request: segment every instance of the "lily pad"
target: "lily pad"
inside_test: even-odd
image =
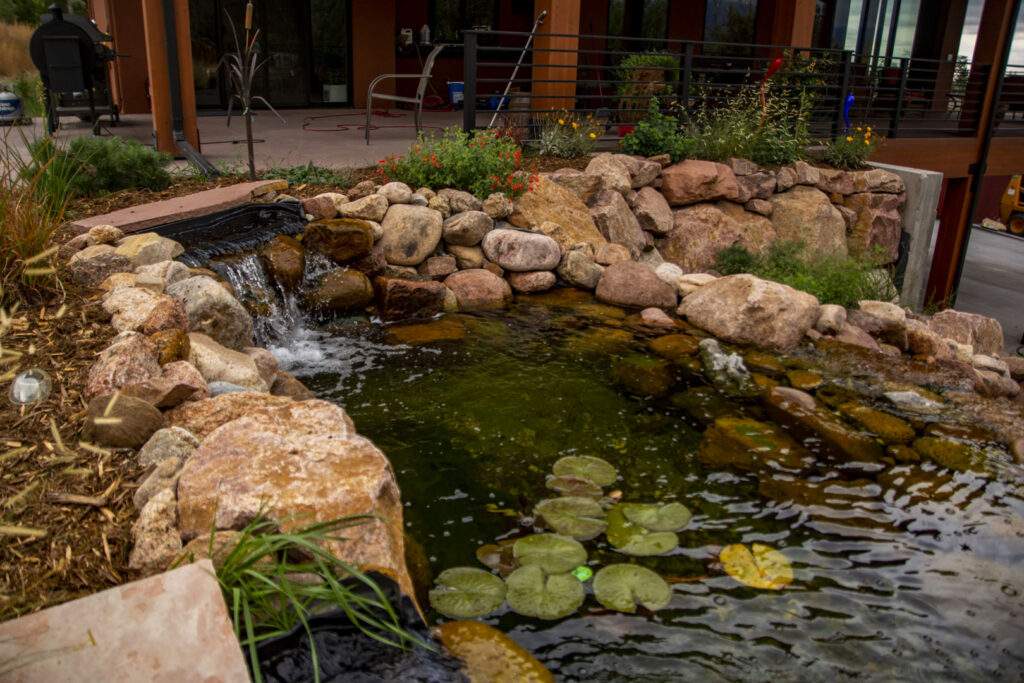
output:
[[[568,573],[563,574],[545,575],[540,566],[532,565],[519,568],[507,578],[507,598],[510,609],[521,615],[548,620],[563,618],[575,612],[582,605],[585,595],[583,586],[576,577]]]
[[[564,496],[596,498],[600,498],[603,493],[602,488],[590,480],[583,477],[569,476],[561,476],[549,475],[546,479],[546,487]]]
[[[686,527],[693,515],[682,503],[675,502],[662,505],[658,504],[625,503],[620,506],[627,521],[641,526],[650,531],[658,532],[679,531]]]
[[[443,571],[436,579],[436,587],[429,592],[429,602],[434,609],[449,618],[460,619],[484,616],[501,606],[506,594],[506,586],[500,578],[484,570],[471,567],[455,567]]]
[[[636,556],[651,556],[664,554],[674,549],[678,544],[678,538],[675,533],[668,531],[660,532],[652,531],[627,519],[622,504],[613,507],[607,514],[607,529],[606,533],[609,543],[621,553]]]
[[[604,512],[599,503],[590,498],[570,496],[544,500],[537,504],[534,509],[535,515],[541,517],[547,525],[557,533],[580,540],[590,540],[604,532],[607,525]]]
[[[503,542],[499,544],[486,544],[479,547],[476,552],[477,559],[484,565],[504,576],[505,576],[515,569],[516,563],[513,554],[512,543],[508,542]]]
[[[766,545],[754,543],[749,548],[741,543],[727,546],[720,552],[720,559],[726,572],[737,581],[753,588],[780,590],[793,581],[793,571],[789,560],[780,552]]]
[[[557,476],[571,476],[585,478],[602,487],[611,485],[617,479],[618,475],[616,468],[606,461],[600,458],[592,456],[567,456],[556,461],[553,467],[553,473]]]
[[[647,568],[630,564],[615,564],[604,567],[597,572],[594,579],[594,590],[596,599],[606,608],[628,613],[634,613],[638,604],[649,610],[654,611],[664,608],[669,604],[671,597],[671,589],[661,576]]]
[[[514,556],[520,566],[539,566],[546,574],[560,574],[570,571],[587,561],[587,553],[584,547],[577,541],[569,537],[556,534],[534,534],[517,540],[513,547]]]
[[[440,625],[437,629],[438,638],[447,650],[462,661],[467,678],[472,681],[528,681],[532,683],[554,683],[554,677],[536,658],[506,635],[488,625],[473,621],[455,621]]]

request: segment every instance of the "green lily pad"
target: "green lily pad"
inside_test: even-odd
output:
[[[607,529],[606,533],[609,543],[621,553],[636,556],[651,556],[664,554],[674,549],[678,544],[678,538],[675,533],[668,531],[663,532],[651,531],[644,527],[628,520],[621,504],[613,507],[607,514]]]
[[[659,532],[679,531],[686,527],[693,515],[682,503],[674,502],[662,505],[658,504],[626,503],[621,504],[622,511],[627,521],[641,526],[650,531]]]
[[[628,613],[634,613],[638,604],[650,610],[654,611],[664,608],[669,604],[671,597],[671,589],[661,576],[647,568],[629,564],[614,564],[602,568],[596,573],[593,584],[596,599],[606,608]]]
[[[506,586],[500,578],[484,570],[471,567],[455,567],[443,571],[436,579],[436,587],[429,592],[429,601],[432,607],[445,616],[454,619],[463,619],[484,616],[501,606],[506,594]]]
[[[582,605],[585,595],[583,586],[577,578],[570,573],[548,575],[537,565],[520,567],[507,578],[507,598],[510,609],[521,615],[548,620],[563,618],[575,612]]]
[[[602,488],[590,480],[582,477],[572,476],[560,476],[548,475],[546,479],[546,487],[564,496],[596,498],[600,498],[603,493]]]
[[[539,566],[548,574],[558,574],[568,572],[585,562],[587,558],[587,553],[584,547],[577,541],[569,537],[556,534],[534,534],[517,540],[513,547],[514,556],[520,566]]]
[[[604,511],[594,499],[582,497],[562,497],[540,501],[534,508],[535,515],[541,517],[547,525],[557,533],[580,540],[589,540],[595,538],[604,531],[607,525]]]
[[[619,477],[616,468],[603,459],[591,456],[567,456],[558,460],[553,467],[553,473],[557,476],[573,476],[587,479],[602,487],[611,485]]]

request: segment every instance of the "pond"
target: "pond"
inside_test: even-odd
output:
[[[518,300],[511,310],[487,314],[454,314],[426,323],[385,326],[361,317],[301,329],[271,347],[283,365],[321,397],[338,403],[393,462],[405,501],[408,531],[425,553],[433,576],[452,566],[477,566],[476,548],[540,530],[532,506],[555,495],[544,483],[555,461],[566,455],[598,455],[617,466],[622,501],[679,501],[694,513],[675,550],[660,557],[625,557],[606,544],[603,536],[586,544],[591,568],[631,561],[655,570],[673,586],[670,606],[655,613],[622,614],[604,609],[590,594],[577,614],[553,622],[520,617],[505,607],[485,619],[531,651],[562,680],[610,681],[899,679],[1016,680],[1024,679],[1024,489],[1022,471],[997,447],[985,445],[985,471],[950,471],[926,459],[861,463],[836,458],[818,439],[803,440],[816,459],[798,475],[771,468],[742,471],[700,455],[703,434],[716,416],[735,416],[771,421],[760,399],[727,397],[706,383],[693,356],[666,361],[647,346],[656,333],[634,323],[636,317],[565,290]],[[717,559],[723,545],[761,543],[780,550],[793,565],[795,580],[782,591],[747,588],[724,573]],[[813,357],[750,358],[749,365],[763,373],[761,382],[785,381],[785,370],[812,366]],[[825,375],[818,399],[850,389],[844,378]],[[925,417],[902,415],[920,433],[938,434]]]

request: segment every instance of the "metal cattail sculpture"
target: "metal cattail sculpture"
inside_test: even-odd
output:
[[[235,52],[224,55],[222,62],[225,66],[229,75],[232,93],[228,107],[228,125],[230,126],[233,104],[237,100],[245,121],[250,179],[255,180],[256,176],[252,127],[252,105],[256,102],[262,103],[284,123],[284,119],[278,114],[264,97],[252,93],[253,85],[256,75],[268,60],[259,61],[258,40],[260,32],[252,29],[254,5],[251,0],[246,5],[244,28],[244,43],[240,43],[234,24],[229,14],[225,11],[236,48]]]

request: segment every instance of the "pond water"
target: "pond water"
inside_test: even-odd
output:
[[[1024,474],[994,447],[987,474],[948,471],[929,461],[890,464],[845,462],[834,458],[812,439],[804,443],[818,456],[798,477],[771,469],[744,472],[697,457],[703,433],[714,416],[729,415],[768,420],[759,399],[727,398],[707,385],[693,361],[665,362],[648,349],[652,333],[637,326],[622,312],[569,294],[526,297],[501,314],[451,315],[426,324],[388,326],[354,318],[299,331],[272,347],[279,360],[321,397],[339,403],[394,463],[405,503],[408,534],[423,547],[433,574],[454,566],[478,566],[477,547],[534,531],[533,505],[555,495],[544,486],[554,461],[570,454],[598,455],[618,467],[623,501],[681,501],[695,514],[669,556],[625,558],[600,539],[586,543],[592,568],[616,562],[636,562],[662,574],[674,589],[669,607],[656,613],[620,614],[603,609],[591,595],[575,616],[548,622],[518,616],[505,608],[485,619],[528,649],[562,680],[614,681],[721,680],[1022,680],[1024,668]],[[724,544],[757,542],[779,549],[793,563],[795,581],[781,592],[747,588],[725,574],[716,560]],[[806,367],[806,358],[781,359],[791,367]],[[918,418],[911,420],[920,433],[927,426]]]

